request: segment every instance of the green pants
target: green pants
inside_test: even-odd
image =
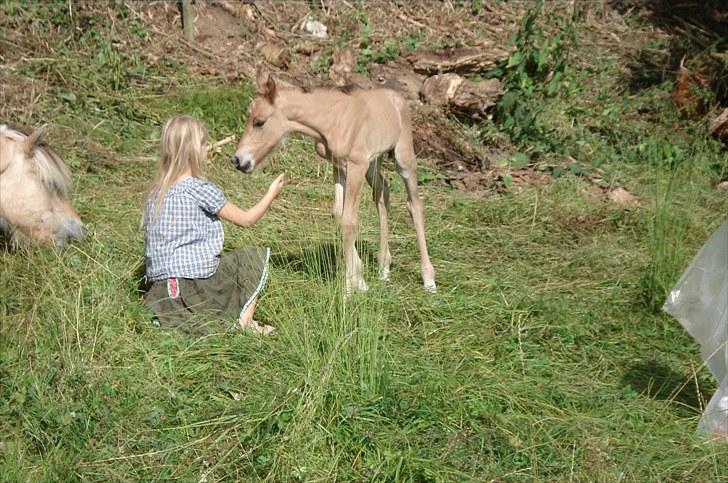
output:
[[[267,280],[269,268],[269,249],[250,248],[243,250],[237,250],[222,254],[217,271],[208,279],[188,279],[182,278],[170,279],[154,282],[144,297],[145,304],[155,313],[159,326],[178,328],[188,332],[207,332],[214,328],[214,322],[208,315],[215,315],[236,321],[263,289]]]

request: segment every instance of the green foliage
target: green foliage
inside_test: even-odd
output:
[[[420,28],[405,36],[402,40],[402,46],[406,51],[410,52],[414,52],[422,42],[425,39],[426,33],[424,29]]]
[[[367,20],[360,30],[359,48],[356,61],[355,70],[362,75],[368,75],[371,64],[382,64],[397,59],[401,54],[400,41],[395,38],[389,38],[385,40],[380,44],[376,44],[371,37],[371,28]],[[406,45],[414,47],[418,35],[408,38]]]
[[[538,0],[523,16],[519,30],[510,37],[509,41],[515,48],[503,64],[488,74],[503,79],[507,92],[497,103],[497,117],[500,128],[509,134],[514,143],[523,146],[528,144],[530,149],[536,153],[548,151],[552,146],[547,125],[540,120],[543,98],[554,96],[559,90],[567,67],[568,52],[575,39],[575,32],[569,20],[560,18],[559,25],[560,32],[553,36],[547,36],[538,24],[544,2]]]
[[[320,74],[328,73],[330,67],[332,62],[333,49],[323,49],[312,61],[312,68],[315,73]]]
[[[368,40],[362,40],[356,61],[356,71],[362,74],[368,74],[368,69],[371,64],[382,64],[397,59],[401,53],[398,40],[389,38],[385,40],[380,46],[372,45]]]

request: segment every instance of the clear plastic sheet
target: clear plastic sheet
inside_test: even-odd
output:
[[[720,385],[706,407],[697,430],[728,438],[728,218],[704,245],[683,274],[669,295],[663,307],[664,311],[676,318],[687,331],[700,344],[701,354],[707,366]]]

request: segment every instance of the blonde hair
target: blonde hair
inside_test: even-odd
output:
[[[208,137],[207,129],[200,120],[192,116],[183,115],[170,118],[164,125],[161,136],[160,151],[160,161],[150,192],[150,196],[155,196],[154,214],[155,218],[159,214],[164,198],[171,187],[181,174],[189,168],[193,177],[204,179],[202,167],[207,157],[207,150],[206,146]]]

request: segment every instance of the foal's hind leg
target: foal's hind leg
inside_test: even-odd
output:
[[[346,293],[350,294],[352,290],[366,291],[368,287],[362,276],[362,264],[355,247],[355,243],[357,235],[358,211],[361,195],[361,190],[367,170],[366,159],[358,163],[349,161],[347,165],[346,181],[342,221],[343,245],[346,270]]]
[[[436,292],[435,273],[428,254],[425,235],[423,204],[418,194],[416,166],[416,160],[412,143],[412,135],[410,130],[403,130],[394,151],[397,170],[404,181],[408,197],[407,206],[414,224],[418,242],[421,260],[422,279],[425,289],[431,292]]]
[[[346,292],[350,293],[352,287],[357,290],[362,291],[368,290],[366,283],[362,277],[362,264],[355,243],[350,252],[347,256],[346,222],[344,215],[344,209],[346,196],[352,196],[348,192],[346,170],[334,160],[334,199],[332,211],[335,220],[338,225],[342,227],[342,232],[344,235],[344,248],[347,271]],[[358,199],[361,193],[361,185],[364,181],[355,176],[349,182],[359,184],[359,188],[355,196],[357,207],[354,214],[358,211]],[[355,229],[354,239],[356,236],[356,231]]]
[[[380,232],[380,244],[378,257],[379,275],[381,280],[389,280],[391,257],[389,249],[388,242],[388,221],[389,199],[389,190],[387,181],[380,171],[380,160],[377,159],[371,162],[366,175],[367,182],[372,187],[373,193],[373,198],[377,208],[379,218]]]

